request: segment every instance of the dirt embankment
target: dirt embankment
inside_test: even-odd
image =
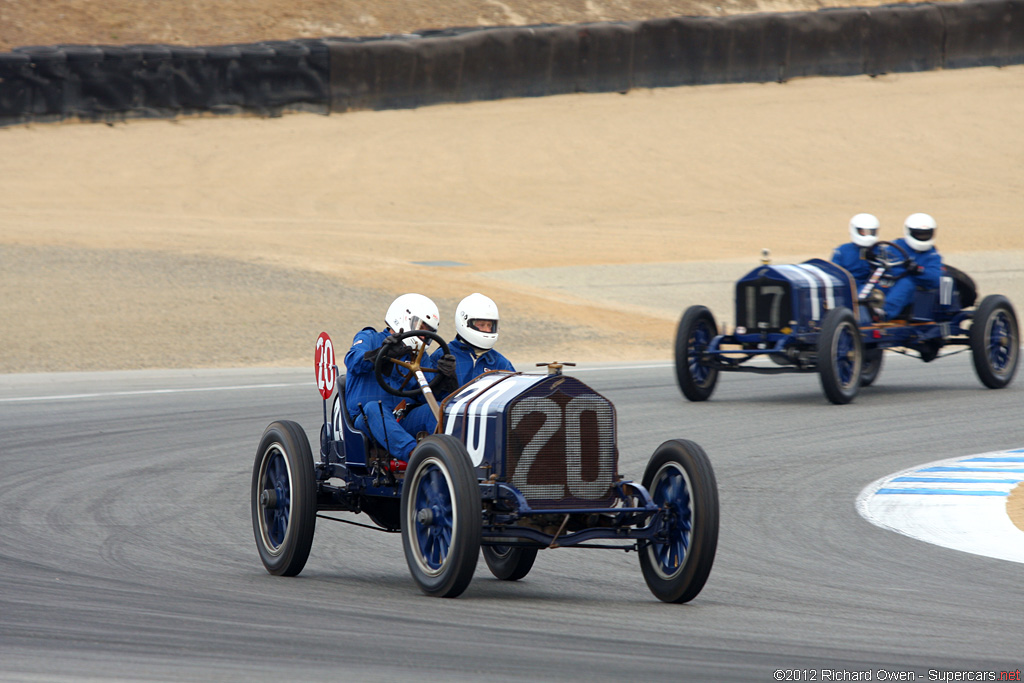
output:
[[[847,5],[843,2],[811,0],[563,0],[555,3],[536,0],[447,0],[443,3],[414,0],[369,3],[357,0],[185,0],[174,2],[164,0],[38,0],[30,1],[0,0],[0,52],[27,45],[76,44],[155,44],[206,45],[338,36],[374,36],[456,27],[641,20],[682,15],[722,15],[748,12],[806,10]],[[860,6],[883,4],[883,0],[868,0]]]

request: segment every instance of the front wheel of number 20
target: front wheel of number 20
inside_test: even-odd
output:
[[[424,593],[437,597],[457,597],[467,588],[474,574],[481,546],[482,510],[478,481],[465,446],[455,438],[445,435],[434,435],[423,440],[412,453],[406,472],[401,501],[402,539],[405,556],[413,578]]]
[[[645,470],[642,483],[665,515],[664,532],[656,540],[642,541],[638,549],[641,569],[650,591],[663,602],[684,603],[696,597],[703,588],[712,568],[717,547],[719,523],[719,503],[716,479],[708,457],[700,446],[688,440],[677,439],[664,442],[654,453]]]
[[[251,491],[251,510],[255,539],[261,560],[269,573],[282,576],[294,576],[300,573],[308,558],[315,530],[316,510],[315,478],[309,440],[300,425],[291,421],[277,421],[268,426],[261,439],[254,463]]]

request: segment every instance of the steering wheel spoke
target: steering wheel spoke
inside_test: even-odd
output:
[[[409,383],[414,377],[414,372],[410,372],[409,374],[404,375],[404,379],[397,389],[401,390],[405,390]]]

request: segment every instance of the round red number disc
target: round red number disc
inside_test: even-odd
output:
[[[318,389],[324,400],[328,400],[334,391],[336,378],[335,367],[335,356],[332,342],[327,332],[322,332],[317,339],[314,362]]]

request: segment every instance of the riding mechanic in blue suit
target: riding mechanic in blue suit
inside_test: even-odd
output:
[[[463,299],[456,308],[455,323],[457,337],[448,344],[454,360],[454,380],[443,383],[438,393],[443,397],[485,372],[497,370],[515,372],[512,363],[494,348],[498,338],[499,313],[495,302],[483,294],[475,293]],[[442,349],[434,352],[431,360],[446,377],[451,377],[452,373],[447,372],[449,362],[442,359]]]
[[[430,341],[414,336],[398,341],[392,336],[406,331],[421,330],[436,332],[439,320],[438,308],[430,298],[419,294],[404,294],[393,301],[385,317],[386,327],[382,332],[368,326],[357,333],[344,359],[346,370],[345,395],[346,407],[357,429],[368,433],[396,459],[406,463],[417,442],[417,435],[421,432],[433,433],[436,421],[428,404],[418,405],[407,411],[400,422],[396,419],[394,411],[402,399],[385,391],[378,383],[374,371],[374,362],[380,352],[387,358],[402,358],[418,351],[423,344],[429,345]],[[384,361],[385,379],[391,387],[398,388],[401,381],[391,362]],[[420,365],[425,368],[436,367],[428,356],[424,355]]]
[[[514,364],[493,348],[498,338],[499,313],[494,301],[482,294],[475,293],[464,298],[456,308],[456,338],[448,344],[451,353],[445,356],[440,348],[431,357],[431,362],[444,377],[436,393],[439,400],[447,396],[456,389],[487,371],[504,371],[515,372]],[[437,427],[432,415],[427,421],[427,429],[432,431]]]
[[[905,270],[902,266],[893,269],[891,276],[895,281],[885,292],[884,314],[887,320],[895,319],[913,300],[915,290],[919,287],[923,289],[939,289],[943,267],[941,257],[933,244],[938,225],[930,215],[922,213],[909,215],[904,224],[904,236],[893,243],[902,247],[913,260]]]

